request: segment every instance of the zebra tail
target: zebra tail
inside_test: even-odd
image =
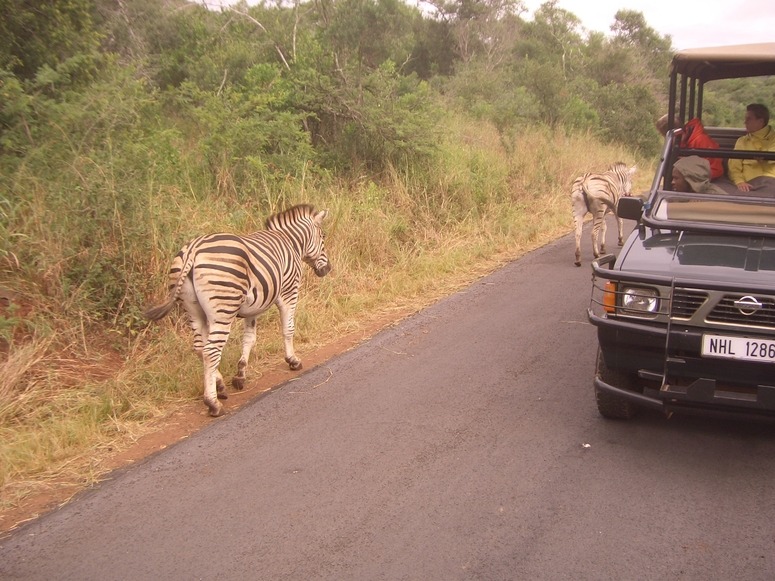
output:
[[[190,244],[187,250],[185,263],[179,273],[173,289],[166,301],[162,303],[146,309],[143,314],[145,318],[154,321],[164,318],[173,308],[178,298],[184,282],[190,271],[193,266],[195,256],[195,252],[191,251],[194,244]]]
[[[144,317],[150,320],[155,321],[162,319],[170,312],[175,304],[175,298],[173,295],[165,302],[147,309],[143,313]]]

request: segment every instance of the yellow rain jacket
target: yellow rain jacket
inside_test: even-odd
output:
[[[751,159],[728,159],[728,176],[737,185],[744,182],[749,182],[753,179],[760,176],[775,177],[775,161],[767,161]],[[740,137],[735,144],[735,150],[747,150],[775,152],[775,132],[769,124],[760,130]]]

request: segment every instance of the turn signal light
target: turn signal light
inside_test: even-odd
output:
[[[616,312],[616,289],[617,291],[616,283],[612,281],[606,281],[603,296],[603,307],[606,313],[610,313],[612,314]]]

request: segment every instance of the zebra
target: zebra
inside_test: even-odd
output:
[[[604,173],[587,173],[575,179],[571,189],[572,216],[575,226],[575,266],[581,266],[580,253],[581,236],[584,218],[587,213],[591,213],[593,218],[592,237],[593,257],[598,258],[605,250],[605,244],[606,224],[604,218],[607,213],[612,213],[616,216],[616,205],[620,196],[632,196],[632,177],[636,170],[636,166],[628,167],[624,162],[615,162]],[[617,215],[618,237],[618,245],[623,246],[623,222]],[[602,231],[602,241],[598,251],[598,233]]]
[[[165,302],[149,308],[143,314],[152,321],[163,319],[178,301],[182,302],[194,334],[194,351],[201,355],[204,368],[204,402],[214,418],[223,414],[223,406],[218,400],[227,398],[219,364],[232,325],[237,317],[245,319],[241,356],[232,386],[243,390],[249,356],[256,340],[256,318],[273,304],[278,307],[286,360],[291,370],[302,369],[302,363],[294,351],[295,313],[299,296],[303,262],[309,265],[320,278],[329,273],[331,266],[325,249],[322,223],[328,214],[327,210],[316,212],[312,205],[301,204],[267,218],[264,229],[245,236],[228,233],[216,233],[197,237],[186,244],[174,258],[169,273],[168,297]]]

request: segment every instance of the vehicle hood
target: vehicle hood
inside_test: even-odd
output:
[[[685,280],[696,280],[743,283],[747,281],[759,284],[775,284],[775,238],[689,232],[685,231],[673,232],[646,230],[639,232],[637,228],[629,237],[617,260],[616,268],[620,270],[661,275],[668,275]]]

